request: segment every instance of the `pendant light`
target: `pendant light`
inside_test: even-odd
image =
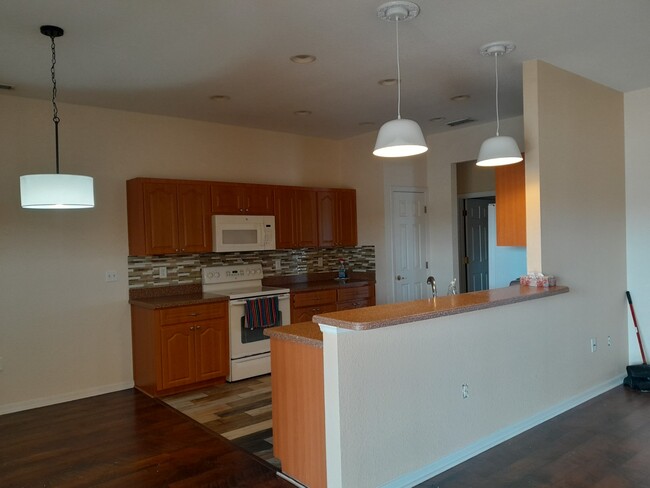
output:
[[[481,47],[480,51],[483,56],[493,56],[495,60],[496,96],[496,136],[488,139],[483,142],[480,149],[476,165],[485,167],[506,165],[518,163],[523,160],[522,155],[516,142],[513,137],[499,135],[499,104],[498,95],[499,91],[498,76],[498,58],[511,52],[515,49],[515,43],[499,41],[487,44]]]
[[[59,152],[58,129],[59,120],[56,98],[57,90],[55,72],[56,57],[55,44],[55,38],[63,36],[64,31],[60,27],[45,25],[40,27],[40,32],[51,39],[52,60],[51,73],[53,87],[52,92],[53,118],[55,130],[55,140],[56,174],[38,174],[24,175],[20,177],[21,207],[35,209],[69,209],[90,208],[94,207],[94,201],[93,178],[87,176],[64,174],[59,173]]]
[[[428,149],[421,129],[415,121],[401,118],[401,80],[399,46],[399,22],[411,20],[419,15],[419,5],[408,1],[392,1],[381,5],[376,12],[381,20],[395,22],[396,27],[397,51],[397,89],[398,93],[397,106],[397,119],[386,122],[379,130],[373,154],[382,157],[400,157],[411,156],[423,153]]]

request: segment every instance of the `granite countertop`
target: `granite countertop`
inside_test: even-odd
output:
[[[129,291],[129,304],[148,309],[159,309],[219,302],[228,301],[228,296],[209,293],[203,293],[201,285],[196,285],[187,285],[169,286],[157,288],[137,288]]]
[[[540,288],[524,286],[512,286],[504,288],[405,302],[335,312],[319,315],[312,317],[315,323],[353,330],[367,330],[474,311],[567,293],[570,288],[563,286],[558,286],[546,288]]]
[[[328,281],[324,280],[313,281],[289,284],[288,286],[292,292],[300,292],[313,291],[351,287],[356,287],[365,286],[369,284],[374,284],[374,281],[354,279],[343,280],[333,279]]]
[[[272,338],[295,342],[311,346],[322,348],[323,344],[322,332],[317,324],[313,322],[302,322],[294,324],[278,327],[274,327],[264,330],[264,334]]]

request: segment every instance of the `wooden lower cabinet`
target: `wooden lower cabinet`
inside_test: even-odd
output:
[[[283,472],[306,486],[313,488],[323,488],[327,487],[326,472],[324,392],[323,369],[323,348],[271,337],[272,393],[272,419],[274,454],[281,462]]]
[[[313,316],[324,313],[336,311],[338,306],[336,304],[337,296],[335,288],[328,290],[321,290],[293,293],[291,297],[291,323],[297,323],[311,321]]]
[[[132,306],[132,328],[134,379],[137,388],[152,396],[160,396],[224,381],[228,373],[229,361],[228,334],[228,308],[227,301],[207,304],[177,307],[162,309],[149,309]]]
[[[375,288],[373,283],[361,286],[356,286],[342,285],[341,287],[333,289],[298,292],[293,293],[291,299],[291,323],[297,323],[311,321],[313,316],[325,313],[364,307],[375,305]]]

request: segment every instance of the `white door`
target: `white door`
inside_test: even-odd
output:
[[[431,288],[426,284],[427,276],[426,244],[427,226],[425,198],[425,193],[416,191],[392,191],[392,233],[393,255],[393,297],[395,302],[414,300],[431,297]]]

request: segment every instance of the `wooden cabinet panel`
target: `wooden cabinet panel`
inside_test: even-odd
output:
[[[224,321],[221,323],[216,324],[208,322],[202,322],[197,324],[194,330],[196,362],[196,381],[202,381],[214,378],[225,377],[228,373],[228,324]]]
[[[338,221],[339,225],[337,241],[339,246],[345,246],[347,247],[356,246],[358,242],[357,231],[356,195],[356,190],[338,190],[337,193],[338,203],[337,201]]]
[[[183,324],[175,326],[166,326],[161,329],[161,364],[162,382],[161,389],[167,389],[181,386],[189,384],[195,381],[195,361],[193,333],[188,325]]]
[[[316,192],[304,189],[298,189],[293,191],[295,192],[295,219],[296,225],[295,229],[296,247],[318,247],[318,242],[317,203]]]
[[[332,289],[330,290],[322,290],[296,293],[292,294],[291,301],[291,319],[292,323],[311,321],[313,315],[336,311],[336,290]]]
[[[324,247],[333,247],[337,245],[339,232],[337,196],[336,191],[317,191],[318,207],[318,236],[319,246]]]
[[[276,231],[276,247],[279,249],[295,248],[296,237],[295,236],[295,222],[294,218],[295,212],[295,200],[293,190],[280,188],[275,190],[274,200]]]
[[[526,246],[526,207],[525,184],[525,163],[521,162],[516,164],[497,167],[495,169],[496,199],[497,246]]]
[[[367,307],[375,305],[375,288],[373,284],[368,284],[367,286],[363,286],[337,289],[337,310],[344,310]]]
[[[229,367],[228,316],[228,302],[222,302],[153,310],[131,306],[134,377],[136,387],[153,397],[174,393],[225,381]]]
[[[179,247],[178,232],[178,221],[176,184],[163,183],[145,183],[142,190],[144,203],[145,248],[148,254],[164,254],[178,252]]]
[[[211,225],[210,202],[210,190],[208,185],[194,184],[178,184],[177,189],[179,231],[179,237],[178,241],[181,252],[188,252],[197,253],[211,251]]]
[[[262,185],[253,185],[233,183],[213,183],[211,187],[212,201],[211,210],[212,214],[217,214],[234,215],[238,214],[263,215],[273,215],[274,211],[274,194],[272,186]]]
[[[127,206],[130,255],[148,255],[171,254],[181,252],[210,252],[211,246],[210,196],[208,183],[198,182],[186,182],[179,180],[164,180],[138,178],[127,181]]]
[[[313,488],[325,488],[327,484],[326,476],[323,359],[322,348],[315,347],[299,343],[271,338],[272,394],[273,450],[276,457],[282,462],[282,471],[306,486]]]

